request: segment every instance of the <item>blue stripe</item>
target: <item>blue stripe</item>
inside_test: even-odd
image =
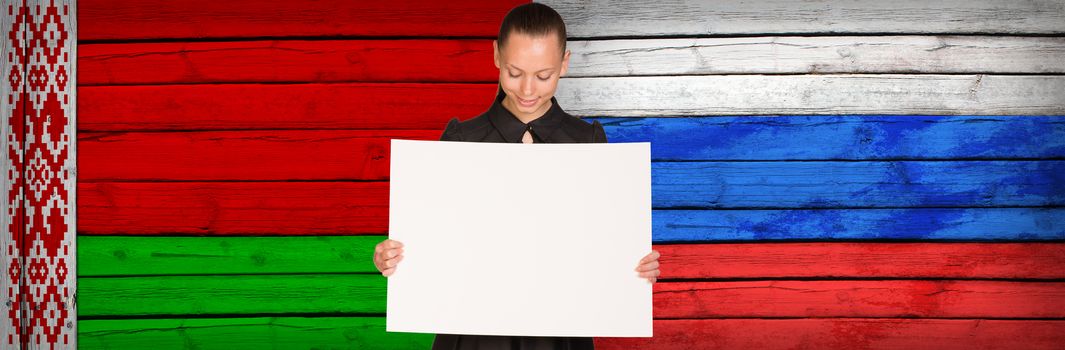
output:
[[[890,159],[1036,159],[1065,157],[1065,116],[1015,116],[1005,117],[983,116],[782,116],[778,117],[748,116],[744,117],[625,118],[586,118],[601,121],[611,142],[651,142],[653,160],[857,160]]]

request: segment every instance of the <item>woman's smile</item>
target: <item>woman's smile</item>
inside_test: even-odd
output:
[[[539,98],[528,99],[517,98],[518,101],[520,106],[528,108],[531,107],[535,106],[536,104],[539,100]]]

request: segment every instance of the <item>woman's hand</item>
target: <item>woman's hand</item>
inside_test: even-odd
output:
[[[376,245],[373,259],[375,267],[381,272],[383,276],[387,277],[394,273],[397,265],[403,258],[403,245],[401,242],[389,239],[387,239]]]
[[[660,257],[660,253],[653,249],[652,252],[640,260],[638,267],[636,269],[640,277],[645,278],[651,283],[655,283],[660,274],[658,258]]]

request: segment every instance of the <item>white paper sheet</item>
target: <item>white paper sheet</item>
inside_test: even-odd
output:
[[[389,237],[404,243],[404,258],[388,281],[386,331],[430,333],[498,335],[652,337],[652,285],[634,271],[640,259],[651,251],[651,180],[649,143],[594,144],[516,144],[391,140],[391,163]]]

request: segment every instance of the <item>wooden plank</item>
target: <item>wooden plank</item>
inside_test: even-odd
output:
[[[81,150],[80,174],[83,181],[134,180],[382,180],[388,177],[390,139],[437,140],[442,132],[434,130],[333,130],[291,131],[169,132],[165,133],[81,133],[79,143]]]
[[[694,320],[656,320],[654,338],[596,338],[595,347],[602,350],[625,349],[815,349],[924,349],[931,348],[947,350],[995,349],[1017,348],[1030,349],[1060,349],[1065,340],[1065,320],[905,319],[870,319],[839,318],[835,319],[716,319]]]
[[[953,279],[1064,279],[1065,272],[1056,267],[1065,265],[1065,243],[859,243],[845,242],[823,243],[759,243],[678,244],[656,244],[654,248],[661,252],[662,279],[843,278],[930,278]],[[373,247],[385,236],[245,237],[188,237],[86,236],[79,236],[79,277],[194,274],[365,273],[377,272],[369,260]]]
[[[388,186],[386,182],[169,182],[153,183],[102,182],[79,184],[79,234],[99,235],[312,235],[383,234],[387,232]],[[1058,208],[909,208],[900,209],[732,210],[654,210],[653,221],[654,242],[673,242],[812,239],[825,240],[875,239],[967,240],[1059,240],[1065,237],[1062,221],[1065,210]],[[809,205],[828,205],[814,202]]]
[[[199,274],[267,274],[346,273],[377,273],[372,261],[374,246],[387,237],[383,236],[322,236],[304,237],[286,236],[264,237],[182,237],[168,236],[148,237],[126,236],[83,236],[79,236],[79,278],[105,276]]]
[[[79,77],[81,85],[171,84],[210,83],[310,82],[315,83],[340,82],[477,82],[494,84],[498,79],[499,72],[494,65],[491,40],[272,40],[264,41],[98,44],[81,45],[78,59],[84,73]]]
[[[1062,318],[1065,314],[1065,283],[1057,282],[953,281],[902,280],[898,281],[749,281],[727,282],[683,282],[661,283],[655,285],[654,302],[655,318],[666,319],[810,317],[892,317],[937,318]]]
[[[631,36],[687,36],[818,33],[852,33],[875,34],[891,33],[980,34],[1017,34],[1021,33],[1044,34],[1065,33],[1065,4],[1054,0],[1042,0],[1023,2],[1000,0],[974,2],[961,0],[933,2],[913,0],[886,2],[872,0],[846,1],[823,0],[802,2],[784,1],[732,2],[688,1],[663,4],[633,1],[546,0],[542,2],[556,9],[566,21],[568,34],[573,38]]]
[[[739,37],[676,39],[606,40],[574,41],[568,45],[572,52],[568,77],[735,74],[810,74],[839,73],[956,73],[1041,74],[1065,72],[1065,38],[1057,37],[973,36],[831,36],[823,37],[774,36],[770,37]]]
[[[810,240],[977,240],[983,241],[1032,240],[1065,240],[1065,208],[908,208],[904,209],[823,209],[801,210],[654,210],[652,224],[655,242],[749,241]]]
[[[944,161],[782,162],[657,162],[652,165],[654,206],[658,208],[698,207],[736,208],[929,207],[1048,206],[1065,202],[1065,161]],[[83,182],[117,181],[320,180],[385,180],[388,174],[388,137],[430,140],[438,137],[438,131],[326,131],[255,131],[98,134],[83,133],[80,139],[81,159],[80,175]]]
[[[820,317],[909,317],[934,318],[1065,318],[1065,282],[953,281],[890,280],[886,281],[749,281],[727,282],[665,282],[654,285],[655,318]],[[377,274],[320,274],[272,275],[205,275],[183,276],[79,277],[79,318],[168,315],[242,315],[295,313],[310,314],[356,313],[367,314],[385,313],[385,278]]]
[[[795,160],[962,159],[1065,158],[1065,116],[1000,117],[996,116],[781,116],[775,117],[743,116],[739,117],[641,118],[596,118],[603,126],[611,142],[651,142],[653,160]]]
[[[79,234],[249,235],[256,234],[313,235],[330,234],[385,234],[388,226],[388,183],[380,182],[166,182],[162,183],[79,183]]]
[[[76,0],[31,0],[21,2],[29,7],[26,29],[28,68],[23,71],[27,102],[25,108],[25,138],[22,142],[25,180],[23,198],[27,214],[22,254],[25,260],[22,297],[25,301],[26,315],[22,322],[28,342],[23,348],[29,350],[54,350],[77,349],[77,321],[79,312],[75,300],[80,284],[76,278],[77,264],[76,226],[77,176],[75,169],[78,161],[76,80],[79,72],[76,59],[78,30]]]
[[[768,278],[948,278],[995,279],[1062,279],[1065,275],[1058,267],[1065,263],[1065,244],[1058,243],[752,243],[655,245],[662,255],[660,259],[662,279]]]
[[[79,346],[83,349],[124,349],[139,348],[149,343],[153,349],[211,349],[228,350],[236,348],[276,349],[312,348],[317,349],[348,348],[355,349],[380,350],[429,348],[435,337],[431,334],[385,332],[385,317],[290,317],[221,318],[189,318],[86,320],[79,322]]]
[[[555,98],[572,114],[582,116],[663,116],[829,114],[949,115],[1065,115],[1065,76],[961,75],[893,75],[753,75],[566,78],[559,85]]]
[[[21,6],[15,7],[13,2],[4,1],[0,8],[0,60],[3,64],[0,74],[0,148],[0,218],[0,251],[3,257],[0,262],[0,269],[10,272],[0,274],[0,295],[6,302],[0,304],[0,343],[4,348],[21,347],[30,340],[25,331],[27,309],[22,292],[28,287],[22,280],[25,272],[24,225],[22,218],[25,214],[25,209],[22,191],[25,187],[23,155],[23,144],[25,139],[24,112],[26,86],[24,78],[28,63],[26,55],[26,37],[29,33],[24,16],[29,8]]]
[[[378,274],[301,274],[297,275],[206,275],[184,276],[91,277],[79,278],[79,318],[125,316],[168,315],[234,315],[238,314],[339,313],[364,314],[385,312],[386,279]]]
[[[654,338],[596,338],[596,349],[784,349],[807,348],[830,349],[922,349],[932,345],[938,349],[957,350],[1009,348],[1042,349],[1058,349],[1065,340],[1065,320],[899,319],[841,319],[742,319],[656,320]],[[385,333],[383,317],[260,317],[256,318],[217,318],[94,320],[79,321],[79,345],[86,349],[134,348],[149,343],[155,349],[185,349],[189,347],[226,350],[236,347],[265,348],[344,348],[377,349],[428,348],[434,336],[427,334],[401,333]]]
[[[388,84],[358,83],[354,84],[248,84],[79,87],[79,131],[212,130],[235,129],[423,129],[442,130],[449,119],[454,117],[469,118],[487,110],[497,90],[497,84]]]
[[[829,162],[812,161],[808,162],[657,162],[652,164],[652,206],[658,208],[870,208],[1041,206],[1059,206],[1065,202],[1065,161],[895,161]]]
[[[495,37],[501,21],[508,10],[523,1],[451,1],[446,3],[424,0],[407,0],[400,4],[390,2],[331,0],[306,2],[298,1],[261,6],[260,2],[249,0],[220,1],[194,0],[177,2],[161,0],[82,0],[80,6],[81,27],[79,39],[83,41],[106,40],[110,41],[188,38],[213,38],[307,37],[370,36],[382,37],[411,36],[428,37],[453,36]]]

